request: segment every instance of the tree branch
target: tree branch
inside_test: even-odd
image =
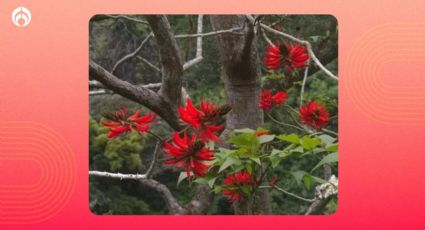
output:
[[[242,36],[245,34],[241,33],[236,33],[244,28],[242,27],[239,27],[235,28],[227,29],[223,30],[219,30],[210,32],[203,33],[189,34],[180,34],[175,36],[175,38],[179,39],[186,38],[193,38],[204,37],[213,36],[225,33],[229,33],[238,34]]]
[[[160,151],[161,142],[159,140],[156,144],[152,160],[150,165],[147,171],[146,172],[146,178],[150,179],[152,176],[153,171],[157,163]]]
[[[115,65],[113,67],[111,71],[112,75],[120,65],[125,61],[136,56],[141,50],[143,47],[147,42],[153,35],[154,34],[150,33],[149,34],[141,43],[134,51],[126,55],[117,61]]]
[[[145,174],[128,174],[114,173],[94,171],[89,171],[89,176],[97,176],[102,177],[113,178],[123,180],[138,180],[141,184],[146,186],[157,191],[161,196],[165,202],[170,213],[179,215],[186,214],[187,210],[185,209],[179,204],[170,191],[166,186],[153,179],[147,179]]]
[[[326,206],[332,198],[338,194],[338,178],[336,178],[333,174],[327,182],[317,186],[316,187],[315,197],[313,202],[308,209],[305,214],[306,215],[317,214],[321,214],[324,210]]]
[[[182,84],[181,77],[183,73],[183,65],[180,56],[180,51],[169,23],[165,15],[150,15],[145,17],[149,23],[154,34],[158,44],[160,57],[162,65],[162,71],[163,75],[162,80],[162,85],[159,93],[165,101],[169,102],[176,113],[177,107],[180,103],[181,95],[181,90]]]
[[[143,87],[136,86],[128,82],[121,80],[112,74],[96,63],[90,59],[89,67],[90,77],[92,77],[103,84],[109,89],[122,96],[139,103],[145,106],[157,114],[165,120],[172,128],[179,131],[182,127],[175,111],[175,107],[171,105],[155,92],[147,88]]]
[[[91,176],[95,176],[113,178],[122,180],[126,179],[135,180],[143,179],[147,178],[146,174],[129,174],[115,173],[96,171],[89,171],[89,175]]]
[[[197,45],[195,58],[192,59],[185,63],[184,62],[183,69],[184,70],[186,70],[192,66],[195,65],[201,61],[202,61],[203,58],[202,53],[202,46],[203,38],[202,36],[198,36],[197,39],[196,45],[197,43]],[[201,34],[203,30],[203,15],[198,15],[197,34]]]
[[[260,188],[273,188],[287,195],[292,197],[306,202],[310,202],[311,203],[315,201],[314,199],[310,199],[302,197],[290,192],[283,189],[277,186],[260,186]]]
[[[300,108],[301,108],[303,104],[303,100],[305,87],[308,75],[309,67],[307,66],[304,71],[305,71],[304,74],[301,90],[300,95],[300,106],[299,104]]]
[[[128,20],[134,22],[143,24],[147,25],[149,24],[145,21],[135,18],[124,15],[112,15],[104,14],[100,14],[92,17],[90,21],[92,22],[95,21],[99,21],[107,19],[123,19]]]
[[[144,58],[140,56],[137,56],[137,58],[153,69],[158,72],[161,73],[161,70],[156,66]]]

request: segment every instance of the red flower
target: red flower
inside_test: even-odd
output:
[[[186,102],[186,107],[179,107],[179,113],[181,120],[189,124],[194,128],[199,129],[200,136],[202,140],[206,141],[210,140],[214,141],[218,141],[219,139],[215,133],[219,131],[223,128],[223,125],[214,125],[210,123],[217,120],[231,109],[229,106],[225,106],[219,107],[213,104],[207,102],[203,100],[201,102],[201,110],[199,110],[193,105],[189,99]]]
[[[280,68],[283,58],[281,51],[279,47],[273,44],[271,44],[267,46],[266,58],[264,59],[264,63],[268,69],[276,70]]]
[[[309,59],[309,55],[307,49],[300,44],[292,44],[286,41],[283,45],[279,44],[271,44],[267,46],[266,58],[264,59],[264,63],[268,69],[276,70],[280,68],[282,64],[285,64],[290,72],[295,68],[302,68],[306,67],[307,62]]]
[[[109,138],[114,138],[122,134],[129,132],[134,129],[139,132],[148,132],[150,123],[157,117],[152,113],[148,113],[144,116],[140,117],[140,110],[136,110],[131,116],[127,117],[128,112],[124,107],[118,111],[114,113],[105,114],[105,118],[106,118],[112,121],[108,122],[102,121],[101,123],[105,126],[109,128],[109,132],[107,136]]]
[[[258,107],[258,108],[263,109],[267,111],[271,109],[274,106],[278,106],[285,102],[288,96],[286,92],[282,91],[277,92],[276,94],[272,95],[271,91],[267,89],[264,89],[260,97],[260,101]]]
[[[287,51],[287,55],[285,59],[289,64],[287,67],[288,67],[288,71],[291,72],[293,68],[302,68],[306,67],[306,63],[309,59],[309,55],[306,48],[301,45],[297,43],[296,45],[286,42],[285,41],[284,45]]]
[[[325,106],[317,103],[316,101],[312,101],[302,106],[299,111],[300,115],[300,119],[303,123],[312,127],[316,129],[320,129],[324,127],[328,124],[329,120],[329,114],[327,111]]]
[[[194,134],[189,138],[185,132],[182,139],[177,132],[172,136],[173,144],[167,143],[169,142],[164,142],[166,149],[164,149],[164,153],[169,159],[164,163],[170,165],[175,165],[179,168],[185,168],[189,178],[191,170],[198,176],[203,176],[208,172],[209,166],[204,164],[203,161],[213,160],[214,154],[210,149],[206,147],[204,143],[198,140],[196,135]]]
[[[218,136],[215,134],[219,131],[222,130],[223,126],[224,125],[209,125],[208,123],[204,123],[203,125],[203,129],[200,130],[200,137],[202,140],[207,142],[209,140],[216,142],[220,140]]]
[[[200,126],[201,118],[201,114],[199,110],[191,103],[190,99],[187,99],[186,103],[186,107],[179,107],[179,111],[180,119],[194,127],[197,128]]]
[[[246,186],[251,184],[251,174],[247,172],[243,171],[240,171],[235,174],[231,175],[229,175],[224,179],[223,183],[225,188],[223,191],[224,195],[229,197],[231,203],[236,202],[240,200],[243,192],[242,191],[241,186]]]

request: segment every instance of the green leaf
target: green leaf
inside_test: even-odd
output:
[[[305,174],[309,174],[307,172],[300,170],[296,171],[292,171],[291,173],[292,175],[295,179],[297,183],[301,183],[302,180]]]
[[[333,153],[327,155],[323,158],[322,159],[312,170],[313,171],[319,167],[325,164],[329,164],[331,163],[338,162],[338,156],[337,152]]]
[[[261,161],[260,158],[256,157],[251,158],[249,159],[251,160],[258,164],[259,165],[261,165]]]
[[[329,152],[334,153],[332,152],[337,152],[338,150],[338,143],[334,144],[331,144],[327,146],[326,145],[326,150]]]
[[[287,135],[281,135],[277,136],[277,139],[288,142],[294,144],[298,144],[299,142],[299,136],[295,134],[291,134]]]
[[[323,179],[318,177],[312,176],[313,180],[318,183],[321,184],[328,182],[327,181]]]
[[[299,146],[295,148],[290,150],[291,153],[304,153],[304,148],[300,146]]]
[[[180,174],[178,178],[177,185],[179,185],[186,177],[187,179],[187,173],[185,172],[180,172]]]
[[[313,183],[313,178],[310,174],[306,173],[303,177],[302,179],[303,181],[304,186],[308,189],[306,190],[310,190]]]
[[[273,149],[272,150],[270,156],[274,156],[282,152],[281,150]]]
[[[269,157],[271,164],[272,168],[276,168],[279,164],[282,159],[282,158],[277,155],[272,155],[274,156],[269,156]]]
[[[242,129],[238,129],[232,130],[236,133],[255,133],[256,131],[252,129],[248,128],[244,128]]]
[[[319,138],[322,142],[323,143],[326,145],[329,145],[335,142],[336,138],[330,136],[325,134],[321,134],[323,135],[318,136]]]
[[[240,162],[236,159],[231,157],[230,157],[226,158],[226,159],[220,167],[218,172],[220,173],[221,172],[230,166],[234,164]]]
[[[275,136],[276,135],[265,135],[258,137],[258,139],[261,145],[262,144],[272,141],[273,139],[274,141]]]
[[[195,179],[194,182],[202,185],[208,184],[208,181],[204,178],[200,177],[200,178]]]
[[[222,187],[218,185],[216,186],[214,186],[213,191],[217,194],[221,192],[222,191]]]
[[[302,139],[301,143],[302,143],[303,148],[307,150],[311,150],[317,147],[320,143],[320,141],[318,139],[312,138],[308,136],[304,136]]]
[[[208,180],[208,185],[211,187],[209,188],[213,188],[216,180],[218,178],[216,177],[211,178],[213,179]]]
[[[253,151],[254,153],[258,149],[260,145],[259,141],[255,135],[254,133],[242,133],[242,134],[235,136],[229,139],[228,142],[239,146],[242,147],[246,147]]]

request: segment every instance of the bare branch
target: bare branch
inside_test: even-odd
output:
[[[175,111],[175,107],[171,105],[155,92],[147,88],[134,85],[128,82],[122,80],[118,78],[90,59],[89,68],[91,77],[100,82],[106,87],[116,93],[129,99],[139,103],[145,106],[157,114],[165,120],[172,128],[179,131],[182,127]]]
[[[203,33],[189,34],[183,34],[177,35],[174,37],[178,39],[187,38],[193,38],[204,37],[213,36],[225,33],[230,33],[237,34],[242,36],[245,34],[241,33],[237,33],[243,29],[243,27],[238,27],[236,28],[227,29],[223,30],[219,30],[210,32]]]
[[[303,104],[303,98],[306,82],[307,80],[309,67],[306,67],[304,71],[305,71],[304,74],[301,90],[300,95],[300,109]]]
[[[329,202],[330,200],[338,194],[338,178],[336,178],[333,174],[327,182],[317,186],[316,187],[315,197],[313,202],[308,209],[305,214],[305,215],[318,214],[322,213]]]
[[[153,179],[142,179],[138,181],[144,185],[157,191],[162,197],[165,202],[170,213],[177,215],[182,215],[187,214],[187,210],[180,205],[172,194],[168,187],[161,183]]]
[[[152,176],[152,174],[158,160],[159,155],[160,151],[161,147],[160,149],[161,142],[159,140],[156,144],[153,156],[152,161],[147,171],[146,172],[146,178],[150,179]]]
[[[102,89],[98,90],[93,90],[89,91],[89,96],[103,95],[108,93],[106,90]]]
[[[162,85],[159,94],[172,106],[174,111],[176,111],[177,107],[180,103],[182,82],[181,77],[183,73],[183,65],[180,56],[180,51],[169,23],[165,15],[149,15],[145,17],[149,23],[157,41],[159,48],[160,59],[161,59],[163,77],[162,78]]]
[[[111,71],[111,73],[114,73],[118,67],[120,65],[125,61],[136,56],[141,50],[143,47],[147,42],[153,35],[153,33],[149,33],[149,34],[134,51],[126,55],[117,61],[115,65],[113,67]]]
[[[185,209],[179,204],[170,191],[166,186],[153,179],[147,179],[147,174],[128,174],[114,173],[95,171],[89,171],[89,176],[97,176],[102,177],[113,178],[123,180],[137,180],[142,184],[148,187],[157,191],[161,196],[164,200],[170,213],[179,215],[188,213]]]
[[[197,45],[195,58],[192,59],[185,63],[184,62],[183,69],[184,70],[186,70],[192,66],[195,65],[201,61],[202,61],[203,58],[202,53],[202,46],[203,38],[202,36],[198,36],[197,39]],[[198,15],[198,19],[197,32],[199,34],[201,34],[203,29],[203,15]]]
[[[265,29],[266,31],[279,35],[296,42],[301,44],[305,45],[308,51],[310,57],[313,62],[327,75],[335,80],[338,80],[338,77],[335,75],[325,67],[323,65],[318,59],[314,53],[311,45],[308,41],[302,40],[295,37],[291,35],[274,29],[266,25],[261,23],[261,27]]]
[[[106,19],[125,19],[133,22],[140,23],[147,25],[149,24],[145,21],[132,17],[124,15],[116,15],[102,14],[98,14],[100,15],[96,15],[90,20],[93,21],[98,21]]]
[[[315,201],[314,199],[310,199],[306,198],[300,196],[285,190],[277,186],[260,186],[260,188],[273,188],[287,195],[292,197],[306,202],[310,202],[311,203]]]
[[[161,72],[161,70],[156,66],[144,58],[140,56],[137,56],[137,58],[146,64],[150,67],[157,71],[157,72]]]
[[[129,174],[115,173],[96,171],[89,171],[89,175],[93,176],[106,177],[110,178],[114,178],[122,180],[126,179],[135,180],[143,179],[147,178],[146,174]]]

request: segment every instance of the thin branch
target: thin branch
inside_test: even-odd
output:
[[[183,34],[177,35],[174,37],[179,39],[186,38],[193,38],[204,37],[213,36],[226,33],[232,33],[241,35],[241,36],[245,34],[237,32],[240,31],[244,28],[243,27],[239,27],[237,28],[233,28],[224,30],[220,30],[203,33],[189,34]]]
[[[115,173],[96,171],[89,171],[89,175],[92,176],[106,177],[110,178],[114,178],[122,180],[126,179],[133,180],[138,180],[147,178],[146,174],[129,174]]]
[[[152,161],[148,169],[145,174],[146,176],[146,178],[150,179],[152,176],[153,171],[157,163],[160,151],[161,142],[159,141],[157,141],[154,152],[153,156]]]
[[[153,35],[153,33],[149,33],[149,34],[141,43],[134,51],[126,55],[117,61],[113,67],[111,71],[111,73],[114,73],[119,66],[120,65],[125,61],[136,56],[141,51],[143,47]]]
[[[260,188],[273,188],[279,191],[292,197],[306,202],[310,202],[311,203],[315,201],[315,199],[310,199],[302,197],[290,192],[283,189],[277,186],[260,186]]]
[[[116,19],[120,19],[120,18],[128,20],[133,22],[140,23],[147,25],[148,25],[148,22],[132,17],[131,17],[124,15],[104,15],[107,17]]]
[[[266,116],[268,117],[274,122],[280,125],[286,126],[294,128],[303,132],[305,132],[307,131],[299,127],[294,125],[281,122],[271,116],[269,113],[265,112]]]
[[[93,90],[89,91],[89,96],[93,96],[102,95],[108,94],[108,92],[106,90],[102,89],[98,90]]]
[[[196,53],[195,58],[192,59],[185,63],[184,62],[183,69],[184,70],[186,70],[192,66],[195,65],[201,61],[202,61],[203,58],[202,53],[203,50],[202,49],[203,38],[202,36],[198,36],[197,38],[196,47]],[[203,15],[198,15],[197,33],[200,34],[202,33],[203,29]]]
[[[304,75],[301,89],[300,96],[300,109],[303,104],[303,98],[306,82],[307,80],[309,67],[306,67],[304,73]]]
[[[322,64],[318,59],[314,53],[311,45],[310,42],[303,40],[297,38],[291,35],[274,29],[266,25],[261,23],[261,27],[265,29],[266,31],[279,35],[296,42],[301,44],[305,45],[308,51],[310,57],[313,62],[327,75],[335,80],[338,80],[338,77],[335,75],[325,67]]]
[[[163,99],[160,95],[153,91],[147,88],[134,85],[126,81],[124,81],[118,78],[90,59],[89,66],[89,73],[92,78],[102,83],[105,87],[122,96],[139,103],[145,106],[157,114],[165,120],[172,128],[179,131],[182,127],[175,111],[175,107]]]
[[[150,67],[157,71],[157,72],[161,72],[161,70],[156,66],[150,62],[146,59],[140,56],[137,56],[137,58],[146,64]]]
[[[130,180],[137,180],[142,184],[157,191],[161,196],[164,200],[170,213],[179,215],[188,213],[187,210],[180,205],[170,191],[166,186],[153,179],[147,179],[145,174],[128,174],[114,173],[95,171],[89,171],[89,176],[97,176],[102,177],[113,178],[123,180],[127,179]]]
[[[323,127],[322,131],[326,133],[331,134],[338,136],[338,133],[328,129],[324,129]]]

